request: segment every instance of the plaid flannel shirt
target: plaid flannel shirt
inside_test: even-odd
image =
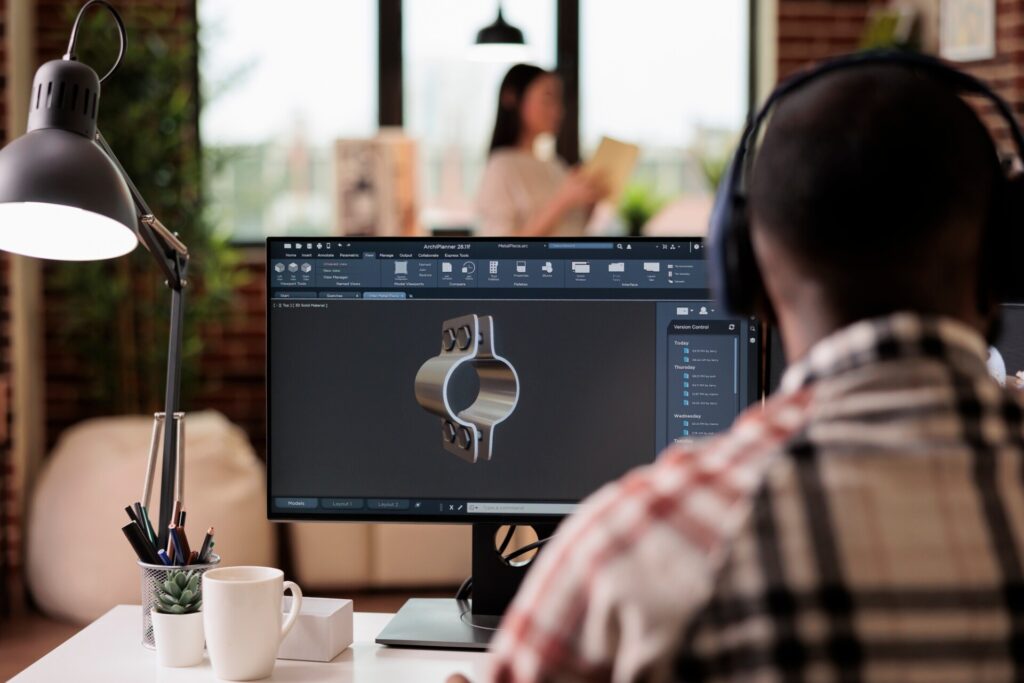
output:
[[[952,320],[898,314],[855,324],[821,341],[784,376],[782,390],[762,406],[745,411],[728,433],[694,445],[671,447],[654,462],[608,485],[584,502],[538,559],[509,610],[494,643],[490,675],[496,681],[656,680],[857,681],[1004,681],[1024,679],[1024,468],[1024,404],[1019,393],[999,387],[986,372],[986,342],[972,330]]]

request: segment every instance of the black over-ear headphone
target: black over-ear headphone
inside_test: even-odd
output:
[[[711,216],[708,237],[708,266],[712,290],[720,306],[737,315],[755,315],[768,310],[764,287],[752,246],[747,201],[747,176],[753,167],[751,151],[767,118],[779,101],[790,93],[832,73],[868,65],[891,64],[918,70],[949,86],[957,93],[984,97],[992,103],[1006,124],[1016,148],[1018,159],[1024,160],[1024,133],[1007,102],[981,81],[930,56],[891,50],[877,50],[839,57],[797,74],[782,82],[770,95],[763,106],[745,127],[736,150],[721,181]],[[991,218],[983,247],[982,276],[988,280],[982,286],[983,308],[989,308],[1002,297],[1014,294],[1020,283],[1012,282],[1013,258],[1022,256],[1024,226],[1019,224],[1024,204],[1024,181],[1020,175],[1013,176],[1007,171],[1001,172],[994,198],[994,214]]]

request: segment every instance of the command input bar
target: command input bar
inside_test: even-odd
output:
[[[573,504],[547,503],[523,503],[501,502],[467,502],[467,514],[510,514],[533,515],[567,515],[573,513],[577,506]]]

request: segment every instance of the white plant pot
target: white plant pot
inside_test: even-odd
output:
[[[201,612],[181,615],[159,613],[154,610],[152,617],[157,658],[160,665],[166,667],[191,667],[199,664],[203,661],[204,643],[203,616]]]

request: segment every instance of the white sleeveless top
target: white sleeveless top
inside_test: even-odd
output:
[[[521,149],[507,148],[494,151],[488,159],[478,191],[476,205],[479,234],[487,236],[515,235],[522,231],[529,218],[543,208],[557,192],[568,172],[566,165],[559,158],[545,160]],[[574,209],[564,214],[562,222],[554,232],[559,235],[581,235],[585,224],[585,213],[579,209]]]

